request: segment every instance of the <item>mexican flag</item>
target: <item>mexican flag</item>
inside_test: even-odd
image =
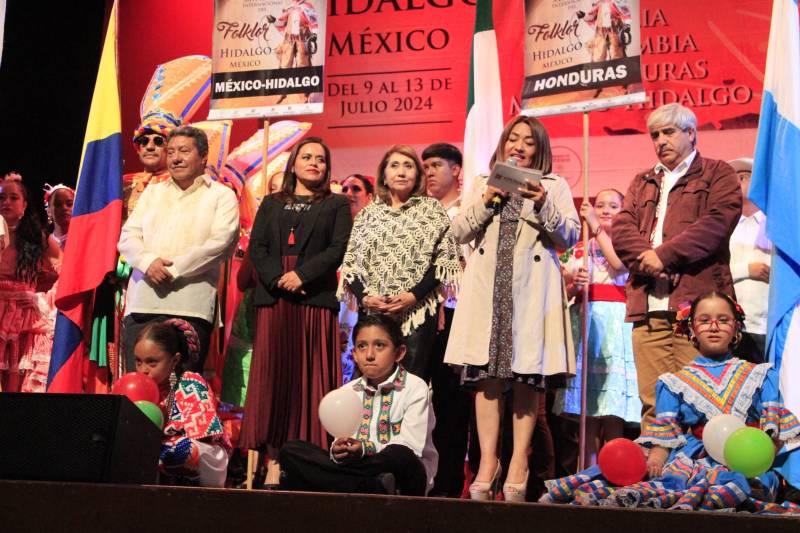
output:
[[[490,159],[497,145],[504,124],[503,105],[503,90],[497,36],[494,28],[516,28],[513,22],[522,19],[522,2],[516,1],[499,0],[493,10],[493,0],[478,0],[476,6],[476,14],[471,53],[470,76],[467,103],[467,115],[464,138],[464,158],[462,174],[462,196],[469,193],[474,178],[479,174],[488,173]],[[521,59],[521,47],[514,55],[519,54]],[[520,26],[519,37],[521,42],[522,32]]]

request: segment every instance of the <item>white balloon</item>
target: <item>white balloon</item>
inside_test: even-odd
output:
[[[319,419],[326,431],[336,438],[352,437],[360,425],[362,414],[362,400],[356,392],[348,388],[342,388],[331,391],[324,396],[319,405]]]
[[[745,422],[733,414],[719,414],[710,419],[706,424],[703,430],[703,442],[706,452],[716,461],[727,466],[724,455],[724,451],[725,443],[732,433],[741,428],[745,427]]]

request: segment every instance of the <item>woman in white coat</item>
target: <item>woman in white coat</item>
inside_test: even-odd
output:
[[[514,159],[517,166],[539,169],[544,175],[540,184],[530,182],[516,194],[504,195],[500,190],[487,186],[488,176],[478,177],[459,214],[453,221],[453,233],[461,244],[473,242],[474,249],[467,262],[445,357],[446,363],[463,365],[462,382],[476,387],[476,416],[481,455],[480,467],[470,490],[471,499],[491,499],[502,474],[497,452],[503,393],[511,388],[513,395],[513,451],[503,489],[505,500],[524,501],[528,472],[528,453],[545,376],[574,374],[575,362],[566,297],[556,248],[565,251],[579,239],[580,223],[568,185],[563,178],[551,173],[552,159],[549,137],[541,122],[532,117],[518,116],[506,125],[490,163]]]

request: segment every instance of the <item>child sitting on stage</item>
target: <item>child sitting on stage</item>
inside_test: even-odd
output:
[[[399,325],[385,315],[368,315],[361,318],[353,330],[353,356],[362,376],[342,387],[356,392],[362,400],[363,412],[361,425],[351,438],[335,439],[328,452],[310,443],[299,441],[289,442],[280,449],[281,489],[357,493],[394,493],[394,485],[402,495],[423,496],[432,485],[437,465],[438,455],[432,443],[432,432],[435,422],[428,386],[423,380],[409,373],[399,363],[407,351]]]
[[[697,298],[692,304],[687,317],[677,323],[688,335],[700,352],[693,362],[678,372],[662,374],[656,386],[656,418],[644,428],[638,441],[649,453],[647,461],[649,480],[618,489],[607,482],[596,466],[575,475],[547,482],[548,493],[540,501],[614,506],[712,510],[731,508],[763,513],[800,512],[800,505],[786,502],[781,505],[775,503],[781,483],[779,473],[786,481],[785,494],[791,493],[800,480],[796,448],[800,443],[800,421],[784,407],[779,387],[778,374],[769,363],[755,364],[730,356],[740,337],[744,316],[740,306],[724,294],[712,292]],[[735,415],[750,425],[760,428],[774,440],[779,451],[772,469],[748,482],[744,475],[729,470],[708,455],[703,446],[702,431],[706,423],[715,416],[723,413]]]
[[[184,370],[184,364],[197,360],[200,345],[197,334],[188,322],[178,319],[170,319],[164,322],[153,322],[144,327],[136,339],[134,350],[137,372],[151,377],[160,389],[160,406],[165,416],[164,436],[159,464],[162,484],[171,484],[222,487],[225,482],[230,444],[216,412],[216,401],[204,378],[196,373]]]

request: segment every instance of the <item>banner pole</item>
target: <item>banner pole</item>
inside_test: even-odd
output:
[[[262,182],[261,189],[259,192],[259,197],[262,198],[266,196],[269,192],[268,175],[268,159],[269,137],[269,119],[264,117],[263,124],[263,136],[262,159]]]
[[[261,189],[258,195],[262,198],[266,196],[269,192],[268,175],[268,160],[269,138],[269,119],[264,117],[263,124],[262,171],[262,178]],[[245,488],[252,491],[254,475],[258,468],[259,454],[257,450],[248,450],[246,471]]]
[[[587,389],[588,363],[587,363],[589,320],[589,288],[587,284],[582,292],[581,327],[581,366],[580,373],[581,387],[580,391],[581,397],[581,402],[579,428],[579,445],[578,472],[586,468],[586,431]],[[583,111],[583,157],[584,161],[583,170],[583,199],[588,201],[589,195],[589,111]],[[584,218],[582,225],[582,236],[584,249],[583,260],[583,266],[589,274],[589,283],[592,275],[589,271],[589,229],[588,224]]]

